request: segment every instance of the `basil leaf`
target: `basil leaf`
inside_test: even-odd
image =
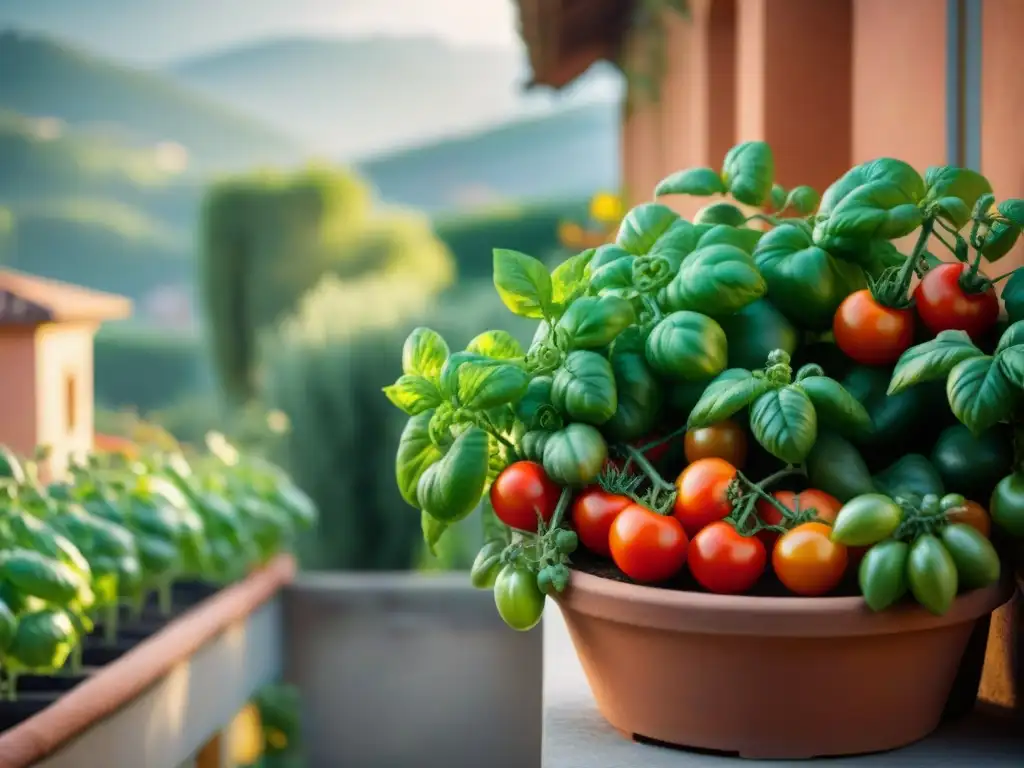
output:
[[[997,346],[995,352],[997,354],[1014,346],[1020,345],[1024,345],[1024,321],[1016,321],[1006,328],[1000,338]]]
[[[709,384],[688,416],[687,426],[693,428],[705,427],[733,416],[769,390],[771,385],[766,378],[753,376],[750,372],[739,369],[729,369],[721,374]]]
[[[765,295],[767,288],[766,282],[756,267],[752,256],[739,248],[729,245],[712,245],[695,251],[686,257],[672,282],[667,286],[663,298],[663,308],[669,312],[688,310],[712,316],[732,314]]]
[[[747,220],[746,214],[739,208],[731,203],[723,201],[718,201],[703,207],[694,215],[693,225],[725,225],[740,228],[745,225]]]
[[[760,230],[743,227],[734,227],[726,225],[711,225],[709,229],[700,235],[694,250],[699,250],[712,245],[728,245],[736,247],[753,256],[754,251],[764,232]]]
[[[762,141],[747,141],[732,147],[725,156],[721,176],[730,194],[738,201],[747,205],[760,206],[770,194],[775,172],[773,156],[769,145]]]
[[[851,438],[866,437],[873,429],[872,420],[864,406],[838,382],[828,377],[811,375],[801,379],[798,385],[807,395],[814,406],[818,423]]]
[[[997,209],[1000,215],[1019,228],[1024,229],[1024,199],[1006,199],[998,204]]]
[[[517,402],[525,393],[529,380],[528,374],[521,368],[513,364],[489,360],[485,363],[469,361],[459,367],[456,395],[459,404],[464,408],[478,411],[482,411]]]
[[[750,415],[750,427],[755,439],[772,455],[789,464],[801,463],[813,447],[817,436],[817,418],[814,406],[806,393],[793,384],[783,388],[767,392],[754,401]]]
[[[553,405],[572,420],[598,426],[608,421],[616,412],[618,404],[614,372],[608,359],[595,352],[581,350],[570,353],[559,370],[555,373],[552,384],[551,399]]]
[[[575,300],[566,310],[556,326],[565,331],[572,349],[597,349],[609,345],[623,330],[636,322],[636,315],[632,302],[613,294],[599,297],[582,297]]]
[[[997,353],[996,358],[1003,374],[1013,385],[1019,389],[1024,389],[1024,344],[1007,348]]]
[[[1013,272],[1004,285],[1001,297],[1010,323],[1016,323],[1024,319],[1024,268],[1018,267]]]
[[[490,448],[488,435],[477,427],[471,427],[457,437],[445,455],[426,470],[420,478],[417,488],[417,499],[422,510],[441,522],[450,523],[464,519],[475,509],[482,496],[488,476]]]
[[[670,208],[661,204],[649,203],[640,205],[629,211],[621,223],[616,238],[616,245],[634,255],[644,255],[649,252],[659,238],[665,234],[674,223],[680,219],[679,215]]]
[[[784,187],[776,183],[772,187],[770,194],[770,201],[773,209],[777,211],[783,210],[787,203],[787,193]]]
[[[77,597],[79,592],[85,585],[82,578],[71,566],[33,551],[25,549],[12,549],[0,553],[0,578],[8,582],[19,592],[39,598],[48,602],[63,605],[68,604]]]
[[[383,391],[390,401],[408,415],[413,416],[429,409],[436,408],[441,402],[442,398],[437,386],[423,376],[415,375],[403,375],[392,385],[385,387]]]
[[[911,233],[922,224],[923,214],[915,201],[907,197],[898,186],[885,182],[875,182],[861,186],[842,200],[828,218],[816,227],[815,240],[820,243],[818,226],[826,238],[870,238],[895,239]]]
[[[551,277],[542,262],[530,256],[513,250],[495,249],[493,253],[493,282],[500,297],[504,303],[514,314],[529,318],[542,318],[551,313],[553,301],[553,289]]]
[[[593,271],[590,280],[591,291],[600,295],[617,295],[623,298],[630,298],[627,294],[631,292],[636,295],[632,281],[633,270],[632,266],[636,257],[629,253],[617,259],[603,265]]]
[[[505,330],[490,330],[476,336],[467,346],[466,351],[494,359],[512,359],[522,357],[525,353],[518,340]]]
[[[980,252],[989,263],[996,262],[1012,250],[1021,235],[1021,230],[1017,225],[996,219],[991,225],[984,238]]]
[[[685,381],[701,381],[717,375],[725,370],[727,362],[727,339],[720,325],[712,319],[702,314],[688,311],[681,311],[667,315],[651,331],[646,341],[645,354],[648,362],[657,373],[673,379]]]
[[[551,276],[553,301],[557,304],[565,304],[585,291],[590,271],[589,265],[595,253],[595,249],[588,249],[565,260],[552,271]]]
[[[954,415],[976,436],[1010,415],[1015,393],[1011,384],[993,357],[981,356],[960,361],[950,372],[946,388],[948,400]]]
[[[537,376],[530,381],[524,394],[515,407],[515,415],[523,424],[527,431],[541,429],[551,431],[561,428],[562,424],[561,416],[557,409],[552,405],[552,394],[553,378],[548,376]]]
[[[437,384],[441,370],[449,355],[449,348],[443,337],[434,330],[424,327],[417,327],[409,335],[404,342],[402,354],[402,365],[403,373],[407,375],[421,376]]]
[[[934,339],[910,348],[903,353],[896,364],[887,394],[894,395],[914,385],[945,378],[957,364],[966,359],[980,356],[984,353],[976,347],[965,332],[956,330],[941,331]]]
[[[20,616],[17,629],[7,653],[8,665],[16,669],[20,668],[40,672],[47,672],[62,668],[78,638],[71,618],[66,611],[59,609],[45,609]]]
[[[932,203],[936,204],[943,217],[959,230],[970,221],[972,209],[981,196],[993,192],[988,180],[978,172],[969,169],[950,166],[934,166],[927,169],[924,176],[926,192],[923,202],[927,206]],[[953,201],[959,201],[959,205]]]
[[[715,170],[705,167],[692,168],[674,173],[659,182],[654,193],[656,198],[667,195],[683,195],[706,196],[725,193],[727,189],[721,177]]]
[[[781,208],[786,209],[791,208],[802,215],[808,215],[814,212],[820,203],[821,197],[817,191],[810,186],[802,185],[796,187],[790,191]]]
[[[425,511],[421,511],[421,529],[424,541],[431,556],[437,557],[436,545],[440,540],[449,527],[448,523],[438,520]]]
[[[417,487],[420,479],[426,470],[443,456],[443,451],[430,440],[429,425],[434,411],[430,409],[409,419],[401,434],[396,454],[395,471],[397,484],[402,498],[413,507],[419,508],[417,497]]]

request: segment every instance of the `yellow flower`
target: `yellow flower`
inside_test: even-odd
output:
[[[573,222],[562,222],[558,228],[558,238],[560,243],[565,247],[572,248],[579,246],[583,239],[584,233],[581,227],[577,224]]]
[[[619,196],[608,192],[601,192],[593,197],[590,204],[590,215],[592,219],[602,223],[618,223],[621,219],[623,215],[623,202]]]

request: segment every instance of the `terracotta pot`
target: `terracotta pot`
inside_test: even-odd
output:
[[[938,726],[970,636],[978,620],[1008,600],[1014,588],[1010,581],[961,596],[947,614],[939,618],[912,604],[873,614],[859,597],[822,598],[726,596],[644,587],[574,572],[570,588],[558,599],[562,613],[599,708],[609,722],[625,734],[674,745],[752,757],[789,759],[858,754],[898,748],[924,737]]]

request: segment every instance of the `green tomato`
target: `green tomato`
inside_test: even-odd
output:
[[[479,589],[487,589],[493,586],[502,567],[501,556],[504,546],[502,542],[496,541],[486,542],[478,553],[471,568],[470,576],[472,585]]]
[[[990,501],[989,512],[994,523],[1010,535],[1017,537],[1024,537],[1024,473],[1016,472],[1005,477],[999,482],[994,490]]]
[[[943,615],[949,610],[956,596],[958,588],[958,577],[956,565],[951,555],[938,538],[931,534],[922,534],[911,546],[907,567],[907,579],[912,593],[917,602],[936,615]]]
[[[725,333],[717,322],[706,316],[695,312],[681,311],[667,315],[651,331],[646,343],[645,354],[648,362],[656,372],[673,379],[684,381],[700,381],[717,375],[725,369],[727,361],[727,341]]]
[[[861,454],[853,444],[838,434],[824,430],[819,430],[815,444],[808,455],[805,464],[811,485],[834,496],[841,501],[848,502],[861,495],[875,493],[876,489],[867,466]]]
[[[868,493],[856,497],[847,502],[840,510],[833,525],[831,536],[832,541],[849,546],[860,547],[869,546],[882,541],[895,533],[902,520],[903,513],[901,507],[889,497],[878,493]]]
[[[830,330],[836,309],[848,295],[867,286],[866,277],[861,266],[835,258],[827,251],[814,244],[809,229],[803,225],[784,223],[764,235],[760,240],[754,255],[757,266],[765,278],[772,301],[778,309],[798,327],[813,330]]]
[[[947,428],[941,433],[931,453],[931,461],[939,473],[947,489],[962,494],[968,498],[982,501],[989,498],[1000,479],[1011,471],[1013,463],[1013,447],[1012,430],[1006,425],[997,425],[976,436],[964,425],[958,424]]]
[[[615,295],[599,296],[585,296],[577,299],[570,304],[558,322],[557,328],[566,333],[572,349],[599,349],[610,344],[621,331],[633,324],[637,318],[632,303]]]
[[[941,476],[928,459],[921,454],[910,454],[900,458],[888,468],[875,475],[873,479],[878,490],[894,498],[902,496],[913,497],[919,500],[928,495],[943,496],[945,491]]]
[[[718,317],[717,321],[725,333],[727,341],[727,367],[750,370],[764,369],[769,354],[776,349],[784,350],[792,356],[796,351],[799,341],[799,336],[795,328],[777,308],[767,299],[760,299],[749,304],[732,314]]]
[[[574,423],[550,435],[545,445],[542,464],[549,477],[559,485],[573,487],[583,487],[596,481],[606,462],[608,455],[607,445],[601,433],[593,427],[585,424]]]
[[[569,354],[554,376],[551,393],[552,404],[571,420],[596,425],[604,424],[615,414],[618,404],[615,375],[609,360],[596,352],[580,350]]]
[[[882,611],[900,600],[907,592],[906,568],[910,547],[906,542],[890,539],[875,544],[865,554],[860,564],[858,573],[860,589],[867,605],[874,611]]]
[[[536,575],[527,568],[509,563],[503,567],[497,576],[494,585],[495,604],[499,614],[508,626],[518,631],[526,631],[533,628],[539,623],[543,613],[545,596],[538,586]]]
[[[974,589],[987,586],[999,580],[1001,570],[999,556],[990,541],[974,528],[964,523],[953,523],[944,527],[940,533],[941,541],[955,563],[960,585],[967,589]]]

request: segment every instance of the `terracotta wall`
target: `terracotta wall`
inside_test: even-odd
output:
[[[36,377],[34,343],[34,329],[0,328],[0,444],[9,446],[15,453],[21,455],[30,454],[35,449]]]

